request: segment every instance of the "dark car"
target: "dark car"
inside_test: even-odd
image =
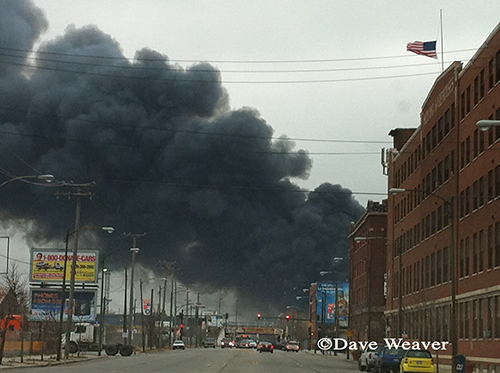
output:
[[[220,347],[223,348],[231,348],[235,345],[234,344],[231,338],[224,338],[221,340]]]
[[[251,348],[250,344],[250,340],[248,339],[243,339],[239,341],[238,341],[236,345],[237,348]]]
[[[274,349],[274,346],[272,342],[264,341],[260,341],[257,346],[257,350],[260,353],[264,351],[265,352],[269,352],[273,353]]]
[[[406,351],[401,348],[390,348],[386,346],[380,351],[377,354],[375,365],[376,372],[381,373],[386,373],[390,371],[394,373],[399,373],[400,365],[402,358]]]
[[[206,338],[203,344],[205,348],[215,348],[216,346],[215,339],[213,338]]]

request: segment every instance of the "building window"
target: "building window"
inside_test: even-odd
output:
[[[487,247],[488,263],[487,268],[489,269],[493,269],[493,250],[494,246],[493,235],[493,227],[491,224],[488,228],[488,240]]]
[[[482,177],[479,179],[478,186],[478,203],[479,207],[482,207],[484,205],[485,201],[485,181],[484,177]]]
[[[437,268],[436,275],[436,285],[438,285],[442,283],[443,282],[442,279],[443,270],[442,265],[442,250],[439,250],[436,254],[436,264]]]
[[[479,259],[478,268],[479,272],[483,272],[484,270],[484,230],[480,230],[479,232],[478,239],[478,261]]]
[[[465,143],[465,165],[466,165],[470,164],[471,158],[470,160],[471,154],[471,138],[469,137],[467,137]]]
[[[471,88],[469,85],[466,90],[466,114],[470,113],[471,107]]]
[[[470,214],[470,207],[471,203],[470,198],[471,200],[471,192],[470,187],[467,187],[465,190],[465,216]]]
[[[463,312],[464,320],[464,339],[468,339],[469,337],[469,320],[470,316],[469,311],[469,302],[465,302],[464,305],[464,314]]]
[[[495,299],[495,308],[494,312],[495,316],[495,331],[494,338],[500,338],[500,296],[496,296]]]
[[[495,250],[494,254],[495,256],[494,260],[495,264],[495,267],[500,266],[500,223],[496,223],[495,226]]]
[[[497,83],[500,82],[500,49],[496,54],[496,81]]]
[[[495,191],[494,195],[495,197],[499,197],[500,195],[500,165],[495,167]]]
[[[489,62],[488,67],[489,65],[488,74],[488,89],[490,90],[493,88],[494,84],[494,59],[491,59]]]
[[[479,86],[480,84],[479,93],[480,99],[484,98],[485,94],[485,72],[483,68],[480,73],[480,79]]]
[[[488,304],[487,313],[487,325],[486,334],[485,338],[492,338],[493,336],[493,329],[494,309],[494,298],[490,296],[487,300]]]
[[[431,278],[430,279],[430,284],[431,286],[435,286],[436,284],[436,267],[435,269],[436,261],[436,254],[434,253],[432,253],[430,259],[431,272],[430,273]]]
[[[460,108],[461,119],[464,119],[466,114],[465,96],[465,92],[464,91],[461,95],[461,99]]]
[[[487,196],[487,200],[488,202],[492,200],[493,200],[494,193],[493,195],[494,181],[493,172],[491,169],[488,173],[488,179],[487,181],[488,185]]]
[[[475,181],[473,184],[473,211],[478,209],[479,192],[478,187],[478,181]]]
[[[472,245],[472,274],[477,274],[478,272],[478,266],[479,254],[478,245],[479,241],[478,234],[474,232],[473,236]]]
[[[443,283],[444,283],[448,282],[449,278],[449,273],[448,269],[449,264],[448,263],[449,259],[448,254],[448,247],[445,247],[443,250],[443,268],[442,279]]]
[[[465,267],[464,276],[466,277],[470,275],[470,251],[471,247],[470,242],[470,237],[467,237],[465,240]]]
[[[463,239],[461,240],[460,241],[460,273],[459,277],[462,278],[466,277],[465,276],[465,243]]]
[[[479,100],[479,77],[477,76],[474,80],[474,106],[476,106],[478,104]]]
[[[479,130],[476,128],[474,132],[473,139],[474,139],[473,150],[473,158],[475,158],[478,156],[479,152]]]
[[[472,305],[473,318],[472,323],[472,337],[473,339],[477,339],[478,337],[478,300],[471,301]]]

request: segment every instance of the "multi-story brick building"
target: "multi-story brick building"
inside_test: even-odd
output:
[[[353,332],[353,340],[362,341],[382,341],[385,335],[385,322],[384,313],[385,307],[384,280],[386,260],[387,232],[387,200],[381,203],[368,201],[366,212],[356,223],[351,224],[350,243],[350,328]]]
[[[413,129],[396,129],[390,132],[394,139],[394,146],[389,155],[388,164],[389,188],[407,189],[405,193],[389,196],[388,203],[387,303],[386,312],[391,337],[405,331],[411,339],[449,341],[453,330],[457,332],[458,353],[464,355],[480,369],[500,369],[500,127],[483,132],[475,124],[482,119],[500,119],[500,23],[465,67],[459,62],[454,62],[437,78],[422,107],[420,127]],[[454,269],[456,274],[456,298],[453,304],[452,277]],[[448,362],[453,351],[450,347],[442,356]],[[456,305],[456,318],[452,318],[452,305]]]

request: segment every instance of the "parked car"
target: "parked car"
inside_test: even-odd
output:
[[[272,342],[264,341],[260,341],[257,346],[257,350],[260,353],[264,351],[265,352],[269,352],[273,353],[274,349],[274,346]]]
[[[375,365],[375,368],[378,373],[386,373],[390,371],[394,373],[399,373],[399,369],[402,358],[406,350],[399,348],[390,348],[385,346],[377,353]]]
[[[230,348],[234,347],[234,344],[231,338],[223,338],[221,341],[220,347],[223,348]]]
[[[436,373],[436,367],[434,364],[431,353],[427,350],[407,350],[403,356],[400,367],[400,372],[403,373],[411,372],[415,372]]]
[[[376,362],[377,352],[378,352],[386,346],[381,344],[382,345],[378,345],[371,349],[368,345],[365,349],[361,354],[358,360],[358,367],[360,371],[364,371],[371,372],[374,367]]]
[[[286,345],[285,349],[288,353],[290,351],[295,352],[299,352],[300,348],[298,342],[294,341],[289,341]]]
[[[204,348],[215,348],[216,346],[215,339],[213,338],[206,338],[204,342],[203,343]]]
[[[179,349],[185,350],[185,345],[183,341],[181,340],[175,340],[172,346],[173,351],[174,350]]]

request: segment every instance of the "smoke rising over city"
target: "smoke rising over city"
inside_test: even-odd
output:
[[[253,108],[231,109],[229,96],[221,81],[220,73],[212,64],[200,62],[186,68],[170,62],[167,56],[147,48],[138,51],[131,62],[124,57],[118,41],[92,25],[81,28],[71,26],[58,38],[37,44],[48,25],[43,13],[29,0],[7,0],[0,2],[0,161],[1,181],[20,175],[53,174],[57,179],[79,183],[96,182],[93,199],[84,199],[82,206],[82,225],[111,225],[119,232],[148,233],[137,242],[141,250],[136,259],[159,272],[166,262],[176,262],[182,282],[215,289],[230,288],[243,296],[271,301],[280,301],[296,295],[292,289],[316,280],[320,271],[334,268],[334,257],[347,257],[349,223],[358,219],[363,211],[348,189],[325,182],[309,194],[292,182],[294,178],[307,178],[313,162],[306,150],[298,149],[292,141],[275,134],[271,125]],[[37,228],[26,233],[32,242],[63,238],[67,228],[74,225],[75,202],[53,196],[57,189],[14,182],[2,187],[0,198],[0,217],[4,223],[11,219],[35,222]],[[120,247],[130,248],[130,240],[112,240],[104,236],[102,242],[116,266],[123,266],[130,258],[128,250],[118,255]],[[331,175],[335,183],[342,175]]]

